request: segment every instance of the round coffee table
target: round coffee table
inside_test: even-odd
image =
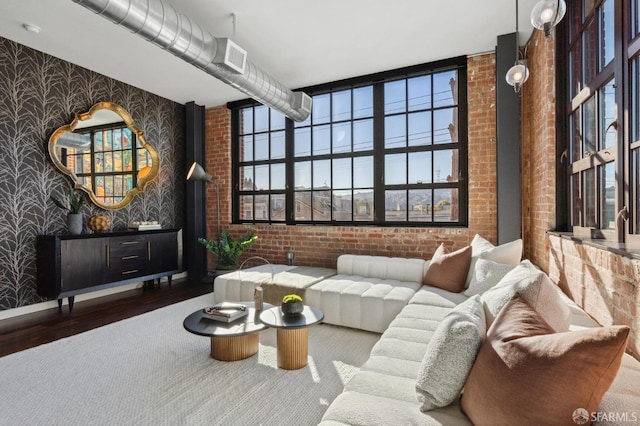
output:
[[[259,343],[259,332],[267,328],[259,319],[260,311],[256,311],[253,302],[237,302],[245,305],[249,310],[247,315],[230,323],[221,322],[205,317],[202,308],[185,318],[183,325],[186,330],[198,335],[211,337],[211,358],[222,361],[235,361],[245,359],[257,354]],[[274,306],[264,303],[264,310]]]
[[[324,317],[323,312],[319,309],[305,305],[302,313],[295,317],[285,317],[281,312],[280,307],[274,307],[269,309],[265,309],[259,316],[260,321],[265,325],[277,329],[277,363],[279,368],[290,370],[300,369],[307,365],[308,351],[308,327],[322,321]]]

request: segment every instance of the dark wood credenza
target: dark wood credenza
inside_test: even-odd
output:
[[[130,231],[73,235],[38,235],[36,240],[37,244],[37,279],[38,295],[57,300],[61,311],[63,297],[69,298],[69,309],[71,313],[75,295],[135,282],[144,282],[153,285],[154,280],[167,276],[171,285],[171,275],[180,272],[181,260],[178,241],[179,229],[165,229],[161,230]]]

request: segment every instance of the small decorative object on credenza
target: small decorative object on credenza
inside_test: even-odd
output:
[[[303,302],[302,298],[298,295],[294,294],[284,295],[282,302],[281,307],[282,314],[286,317],[296,317],[301,314],[304,308]]]
[[[246,305],[228,302],[222,302],[210,307],[203,308],[203,316],[213,320],[230,323],[249,314]]]
[[[128,225],[128,229],[136,230],[140,231],[147,230],[153,230],[162,229],[161,226],[158,221],[136,221],[134,222],[133,222]]]
[[[88,225],[91,230],[95,232],[103,232],[108,231],[111,225],[111,221],[110,217],[104,214],[97,214],[90,217],[88,221]]]

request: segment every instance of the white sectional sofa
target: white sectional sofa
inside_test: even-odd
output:
[[[322,419],[321,426],[354,425],[471,425],[471,421],[461,410],[459,397],[447,406],[423,412],[416,391],[416,381],[424,355],[435,332],[442,321],[454,308],[470,298],[463,293],[453,293],[439,288],[422,285],[390,323],[373,349],[368,360],[346,385],[343,392],[329,406]],[[594,424],[621,424],[614,420],[616,416],[622,416],[633,424],[640,424],[640,393],[638,386],[640,382],[640,363],[628,354],[623,354],[621,367],[613,383],[603,398]],[[553,294],[566,305],[567,311],[555,315],[567,317],[558,322],[569,321],[571,331],[600,326],[558,289],[548,287],[532,296],[542,304],[548,304],[546,299]],[[362,261],[366,263],[391,262],[387,259],[365,258],[350,258],[349,263]],[[541,274],[534,266],[524,260],[522,269]],[[326,288],[321,282],[310,288],[309,295]],[[362,269],[352,281],[363,282]],[[491,392],[498,383],[487,383],[487,392]],[[548,424],[566,424],[550,418]],[[485,424],[499,424],[487,418]],[[539,306],[542,311],[552,309],[547,306]],[[402,261],[394,260],[395,265],[402,265]],[[334,278],[342,276],[340,270]],[[342,275],[343,288],[346,278]],[[524,421],[518,424],[531,424]]]
[[[424,411],[417,389],[417,378],[423,373],[425,353],[433,348],[433,338],[441,333],[440,324],[470,299],[470,291],[483,293],[474,297],[476,302],[481,300],[488,329],[503,305],[516,294],[544,315],[554,333],[600,327],[561,292],[547,277],[528,261],[513,264],[495,276],[494,270],[502,268],[486,269],[488,260],[479,261],[484,250],[475,250],[468,276],[472,287],[463,292],[457,293],[422,284],[422,280],[430,265],[430,261],[372,256],[345,255],[338,257],[337,270],[311,269],[314,274],[301,282],[305,292],[305,303],[323,309],[326,323],[383,333],[372,350],[369,359],[346,385],[343,392],[328,407],[321,422],[321,426],[352,425],[465,425],[472,423],[461,408],[459,392],[448,405]],[[601,402],[593,424],[618,424],[621,416],[630,424],[640,424],[640,363],[628,354],[623,354],[620,369]],[[242,279],[243,291],[236,290],[240,283],[223,278],[224,298],[249,299],[254,287],[264,280],[263,269],[256,271],[255,283],[248,276]],[[500,261],[514,262],[506,257],[498,246],[495,253]],[[486,392],[491,392],[501,385],[497,382],[486,384]],[[550,418],[548,424],[573,424],[573,420],[558,421]],[[523,281],[537,282],[538,287],[524,286]],[[484,424],[498,424],[487,418]],[[528,398],[530,390],[522,388]],[[454,355],[451,362],[459,362]],[[518,424],[532,424],[524,420]],[[218,292],[218,276],[215,287]],[[577,380],[576,387],[583,385]]]

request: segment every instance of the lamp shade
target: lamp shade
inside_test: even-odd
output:
[[[533,7],[530,18],[532,25],[539,30],[544,30],[546,36],[550,35],[551,29],[557,25],[563,18],[566,12],[566,4],[564,0],[559,0],[555,1],[551,0],[541,0]]]
[[[208,182],[213,183],[213,179],[211,175],[205,172],[202,166],[195,161],[190,168],[187,175],[187,180],[199,180]]]
[[[523,84],[526,82],[529,76],[529,71],[526,65],[523,61],[519,60],[508,71],[506,75],[506,80],[509,85],[513,86],[515,91],[518,92]]]

